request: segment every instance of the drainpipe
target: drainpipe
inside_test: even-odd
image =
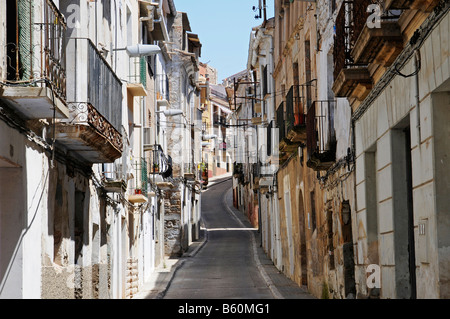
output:
[[[420,113],[420,108],[419,77],[419,71],[421,67],[421,64],[420,51],[417,49],[415,53],[414,64],[414,66],[416,71],[414,76],[415,80],[416,97],[415,95],[416,103],[417,115],[416,124],[418,140],[418,145],[420,149],[421,138],[421,134]]]
[[[115,21],[115,45],[114,43],[115,49],[117,49],[118,30],[117,15],[117,5],[116,0],[114,0]],[[117,52],[114,52],[114,73],[117,74]]]

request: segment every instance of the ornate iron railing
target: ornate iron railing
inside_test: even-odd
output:
[[[67,26],[64,17],[55,5],[52,0],[14,0],[7,3],[8,14],[15,14],[15,25],[11,25],[13,20],[8,18],[7,27],[8,30],[6,48],[7,70],[5,82],[13,84],[43,86],[51,88],[58,97],[65,100],[66,96],[66,74],[64,38]],[[16,7],[9,7],[12,5]]]
[[[316,97],[316,91],[315,80],[312,80],[304,84],[292,86],[288,93],[286,97],[286,127],[288,132],[295,127],[301,127],[306,125],[306,117],[308,110],[312,104],[312,102]]]
[[[170,175],[171,165],[169,158],[165,155],[161,145],[155,144],[157,145],[151,145],[151,147],[150,154],[148,159],[149,165],[149,173],[150,175],[155,174],[159,174],[164,176],[169,175]]]
[[[112,144],[119,150],[122,151],[123,147],[123,141],[122,136],[110,122],[91,104],[87,102],[69,102],[68,105],[70,117],[69,123],[73,124],[82,125],[88,125],[92,127],[98,131],[102,135]]]
[[[144,57],[131,57],[129,60],[129,73],[128,80],[130,83],[137,84],[141,84],[145,87],[146,87],[147,81],[147,59]]]
[[[128,191],[129,195],[140,194],[147,196],[149,188],[148,169],[148,162],[143,158],[137,158],[133,160],[132,166],[135,172],[134,177],[134,185]]]
[[[353,11],[353,1],[344,1],[342,3],[336,19],[335,32],[334,45],[333,49],[334,65],[334,79],[337,78],[342,69],[346,68],[348,65],[353,63],[350,53],[352,48],[351,40],[353,39],[352,32],[353,34],[353,27],[352,29],[353,21],[352,15]]]
[[[384,1],[380,0],[349,0],[343,2],[337,15],[335,29],[335,37],[333,53],[334,59],[334,79],[336,79],[342,69],[357,66],[354,61],[351,52],[363,29],[367,26],[368,22],[374,23],[377,21],[398,20],[403,10],[385,10]],[[374,12],[371,8],[376,9]]]
[[[70,86],[68,93],[68,103],[85,103],[89,104],[93,107],[119,132],[122,124],[122,83],[108,63],[97,49],[90,39],[84,38],[69,38],[67,43],[70,50],[70,60],[67,61],[74,71],[69,74],[67,81]]]

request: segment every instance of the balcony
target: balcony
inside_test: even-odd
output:
[[[307,166],[317,171],[326,170],[332,166],[336,159],[336,139],[334,127],[334,116],[335,100],[325,101],[314,101],[307,114],[307,147],[308,157]]]
[[[148,201],[149,192],[148,167],[148,162],[143,158],[138,158],[133,161],[132,165],[135,172],[134,175],[134,185],[130,189],[127,197],[128,201],[134,204],[138,204],[143,203]]]
[[[46,118],[67,119],[69,115],[69,111],[66,105],[66,51],[64,47],[64,35],[67,27],[63,16],[51,0],[34,0],[27,2],[23,2],[16,8],[16,3],[9,1],[7,7],[9,17],[6,22],[6,42],[0,55],[7,61],[6,76],[0,89],[0,97],[8,105],[27,119],[42,119]]]
[[[302,85],[293,85],[286,96],[286,100],[279,107],[277,111],[277,125],[279,129],[279,137],[280,159],[286,159],[290,153],[297,151],[298,147],[306,142],[307,137],[306,124],[307,111],[311,105],[313,99],[316,95],[315,84],[315,79]]]
[[[288,128],[286,117],[289,117],[288,112],[285,112],[285,102],[281,102],[281,103],[277,109],[276,114],[276,125],[278,129],[279,145],[279,160],[282,161],[286,160],[289,156],[289,154],[293,152],[298,148],[297,144],[291,142],[287,137],[287,126]]]
[[[149,144],[145,146],[145,151],[150,153],[146,157],[148,164],[148,173],[150,177],[150,182],[154,185],[159,189],[165,191],[169,191],[175,188],[172,178],[173,173],[172,164],[171,158],[166,156],[161,146],[157,144]]]
[[[68,67],[71,71],[67,78],[67,97],[70,115],[68,120],[57,123],[55,130],[55,136],[58,142],[66,147],[69,152],[73,152],[89,163],[111,163],[121,156],[123,145],[122,136],[119,132],[122,124],[122,83],[94,45],[89,39],[72,38],[67,41],[67,61]]]
[[[104,170],[102,178],[103,186],[106,192],[117,193],[125,193],[127,189],[127,179],[128,181],[127,175],[126,166],[121,163],[115,164],[111,163],[106,165],[109,165],[108,169]]]
[[[158,0],[154,1],[139,1],[139,6],[140,18],[142,18],[147,29],[151,33],[153,40],[168,42],[169,40],[169,33],[167,28],[167,24],[166,17],[163,11],[163,0]],[[149,6],[150,3],[156,3],[159,5],[153,10],[153,6]]]
[[[148,147],[144,150],[149,151],[149,174],[161,175],[166,178],[172,176],[172,167],[170,159],[165,155],[163,150],[160,145],[148,145]]]
[[[155,78],[156,84],[157,106],[160,111],[162,106],[166,109],[170,109],[170,94],[169,87],[170,89],[169,80],[167,74],[157,74]]]
[[[102,184],[106,192],[113,193],[117,193],[126,194],[128,186],[128,181],[134,178],[135,173],[134,173],[132,164],[131,160],[131,151],[127,137],[123,134],[123,149],[122,158],[113,163],[103,164]]]
[[[336,97],[352,97],[362,101],[367,96],[372,88],[372,80],[369,73],[367,63],[357,63],[351,55],[356,40],[362,31],[361,26],[355,28],[359,25],[354,23],[363,20],[359,18],[355,19],[355,10],[354,1],[344,1],[341,6],[336,19],[336,28],[333,52],[334,62],[334,83],[332,88]],[[367,14],[365,11],[363,15],[367,18]],[[362,7],[356,4],[357,9]]]
[[[129,74],[127,86],[127,90],[130,95],[135,97],[138,96],[147,96],[146,86],[147,82],[147,61],[146,57],[131,57],[129,61]]]
[[[353,2],[354,25],[353,36],[354,47],[350,53],[355,63],[360,64],[369,64],[374,62],[388,68],[394,61],[403,48],[403,37],[398,23],[402,10],[387,10],[381,13],[379,20],[379,26],[369,26],[367,20],[371,13],[367,13],[367,9],[371,4],[376,4],[374,0],[362,0]]]
[[[315,95],[315,79],[303,85],[293,85],[286,97],[286,126],[287,134],[286,136],[289,141],[298,145],[303,144],[306,140],[306,120],[307,112]]]

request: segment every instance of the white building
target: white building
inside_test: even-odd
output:
[[[175,12],[173,1],[156,1],[149,5],[136,1],[117,0],[113,2],[97,1],[8,0],[0,10],[0,62],[1,143],[0,164],[0,297],[11,298],[131,298],[164,258],[164,204],[161,194],[149,178],[153,140],[156,134],[152,133],[158,94],[166,94],[158,80],[164,77],[168,21]],[[156,45],[160,53],[150,52],[135,55],[138,45]]]

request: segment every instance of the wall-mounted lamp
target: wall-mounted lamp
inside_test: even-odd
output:
[[[161,49],[158,45],[140,44],[136,44],[138,45],[128,46],[125,48],[115,49],[115,51],[117,51],[126,50],[130,57],[141,57],[155,55],[159,53],[161,53]]]
[[[183,114],[183,112],[182,110],[174,109],[168,109],[170,110],[158,111],[154,112],[157,113],[162,113],[167,117],[181,115]]]

